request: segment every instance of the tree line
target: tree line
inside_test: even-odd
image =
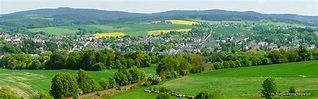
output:
[[[129,68],[133,66],[140,67],[148,67],[152,64],[156,63],[160,60],[158,56],[152,53],[144,54],[140,51],[132,52],[121,52],[106,49],[97,51],[91,50],[83,50],[75,52],[59,51],[50,52],[46,52],[39,54],[7,54],[3,55],[0,62],[0,68],[13,69],[72,69],[76,70],[80,69],[91,70],[95,71],[107,69],[120,69]]]
[[[142,81],[145,77],[145,72],[141,71],[136,67],[132,67],[127,69],[122,69],[118,71],[114,74],[114,76],[107,78],[109,79],[103,78],[102,78],[98,81],[97,82],[93,80],[91,76],[85,71],[81,69],[77,71],[77,76],[76,78],[67,73],[59,73],[55,75],[52,79],[51,84],[52,82],[51,88],[49,92],[53,97],[59,99],[65,97],[72,96],[76,98],[77,97],[81,94],[89,93],[91,92],[104,90],[121,86]]]
[[[185,75],[189,73],[198,73],[209,70],[214,69],[234,68],[243,67],[262,65],[277,64],[281,63],[294,62],[303,61],[318,60],[318,50],[308,50],[305,46],[301,46],[298,48],[286,50],[283,49],[270,51],[269,52],[252,50],[245,52],[226,53],[224,52],[207,53],[199,54],[179,54],[168,56],[162,59],[158,62],[156,72],[160,77],[165,78],[172,78]]]
[[[46,52],[39,54],[5,54],[1,57],[0,62],[0,68],[13,69],[72,69],[76,70],[80,69],[98,71],[98,70],[113,69],[122,69],[129,68],[133,66],[140,67],[148,67],[152,64],[157,64],[158,67],[156,71],[160,76],[164,76],[169,78],[175,76],[180,75],[184,75],[190,72],[195,73],[201,72],[208,69],[216,69],[231,68],[252,66],[274,64],[303,61],[316,60],[318,59],[318,50],[308,50],[305,46],[301,46],[298,48],[285,50],[283,49],[277,50],[273,50],[268,52],[260,50],[251,50],[244,52],[240,51],[234,52],[225,52],[223,51],[219,52],[207,53],[191,54],[193,53],[171,55],[169,54],[144,53],[140,51],[131,52],[131,51],[124,52],[120,52],[115,50],[111,50],[105,49],[97,51],[91,50],[83,50],[74,52],[62,51]]]

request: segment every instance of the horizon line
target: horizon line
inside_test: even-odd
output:
[[[309,15],[293,13],[288,12],[284,13],[265,13],[257,11],[249,10],[234,10],[218,8],[202,9],[172,9],[160,11],[144,12],[138,11],[140,12],[136,11],[119,10],[102,9],[98,8],[81,7],[71,7],[65,6],[62,6],[58,7],[44,7],[40,8],[28,9],[21,10],[10,12],[4,13],[0,12],[0,15],[4,15],[18,13],[20,12],[31,11],[45,9],[53,9],[51,10],[64,8],[75,9],[86,9],[93,10],[110,11],[115,11],[131,13],[144,14],[151,14],[167,12],[172,11],[201,11],[218,10],[227,11],[244,12],[253,12],[261,14],[274,14],[289,15],[287,14],[294,15],[305,16],[318,17],[318,13],[317,15]]]

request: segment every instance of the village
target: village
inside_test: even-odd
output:
[[[42,53],[49,50],[51,51],[58,50],[67,50],[71,52],[86,49],[92,49],[97,51],[106,48],[111,50],[124,51],[133,51],[140,50],[146,53],[172,54],[181,53],[200,53],[205,52],[210,53],[224,51],[234,51],[232,50],[247,51],[252,49],[257,50],[264,50],[268,51],[273,50],[284,49],[286,50],[299,47],[301,45],[307,46],[308,49],[313,49],[316,47],[315,44],[309,44],[302,39],[297,36],[291,36],[291,34],[281,34],[285,39],[275,38],[270,38],[273,40],[271,42],[264,40],[256,38],[258,34],[254,33],[249,34],[239,33],[233,33],[233,35],[219,35],[222,33],[216,33],[213,29],[220,27],[232,27],[236,28],[249,27],[255,27],[255,25],[248,24],[244,23],[243,24],[233,23],[221,23],[219,24],[215,24],[209,25],[210,31],[204,31],[201,33],[195,33],[191,31],[187,33],[176,34],[170,33],[162,35],[151,35],[134,37],[126,36],[120,37],[100,38],[96,38],[94,34],[80,35],[51,35],[43,34],[39,33],[35,35],[22,34],[14,34],[10,35],[5,33],[1,33],[0,38],[5,41],[22,48],[28,44],[35,45],[33,49],[38,50],[38,52]],[[283,30],[287,30],[291,27],[274,27]],[[280,46],[277,44],[278,40],[286,44],[280,44]],[[38,53],[29,53],[32,54],[40,54]],[[26,42],[27,39],[30,42]]]

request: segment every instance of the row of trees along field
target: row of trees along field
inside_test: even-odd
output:
[[[134,52],[121,52],[104,49],[99,51],[87,50],[83,50],[75,52],[60,51],[48,52],[43,53],[39,55],[21,54],[5,54],[1,59],[0,64],[2,68],[11,69],[73,69],[77,70],[80,68],[87,70],[94,70],[113,69],[128,68],[133,66],[142,67],[148,67],[152,64],[157,63],[160,59],[160,55],[152,54],[153,53],[148,54],[144,54],[140,51]]]
[[[79,94],[89,93],[91,92],[98,91],[125,85],[142,81],[145,77],[145,73],[143,71],[139,71],[139,69],[135,67],[131,67],[133,68],[125,69],[121,69],[115,73],[116,74],[112,77],[107,78],[109,79],[102,78],[97,82],[93,80],[89,74],[85,71],[81,69],[78,72],[77,78],[75,78],[69,74],[67,73],[59,73],[55,75],[52,79],[52,83],[50,93],[54,98],[58,99],[69,96],[78,97]]]
[[[304,61],[317,60],[318,58],[318,50],[307,50],[305,46],[300,46],[299,48],[287,50],[279,49],[281,50],[275,50],[268,52],[252,50],[246,52],[228,53],[221,52],[210,54],[196,55],[198,54],[188,54],[180,55],[182,54],[177,54],[173,56],[169,56],[162,59],[158,64],[156,71],[158,75],[164,78],[171,78],[176,77],[180,75],[182,76],[188,73],[197,73],[213,69],[233,68],[244,67],[262,65],[276,64],[290,62]]]
[[[167,75],[176,74],[181,75],[185,74],[189,72],[197,73],[209,69],[216,69],[231,68],[251,66],[262,65],[275,64],[291,62],[314,60],[318,59],[318,50],[308,50],[305,46],[301,46],[298,48],[286,50],[281,49],[279,50],[274,50],[269,52],[253,50],[250,50],[246,52],[216,52],[212,53],[192,54],[191,53],[185,54],[178,54],[174,55],[164,54],[157,54],[151,53],[145,54],[140,51],[132,52],[125,52],[113,51],[106,49],[97,51],[91,50],[83,50],[75,52],[60,51],[48,52],[43,53],[39,55],[21,54],[6,54],[2,56],[0,63],[0,68],[13,69],[73,69],[77,70],[81,68],[87,70],[95,70],[95,71],[107,69],[120,69],[129,68],[133,66],[140,67],[148,67],[152,64],[157,64],[158,66],[157,70],[156,70],[159,75]]]

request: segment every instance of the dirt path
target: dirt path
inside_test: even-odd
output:
[[[102,95],[109,94],[107,95],[112,95],[116,93],[128,90],[132,87],[139,85],[137,84],[139,83],[135,83],[133,84],[122,86],[119,88],[122,90],[118,90],[118,88],[113,88],[101,91],[94,92],[83,94],[80,95],[80,99],[90,98],[91,97],[92,99],[96,99],[96,98],[98,99],[97,93],[101,94]],[[66,97],[63,99],[72,99],[72,97]]]

